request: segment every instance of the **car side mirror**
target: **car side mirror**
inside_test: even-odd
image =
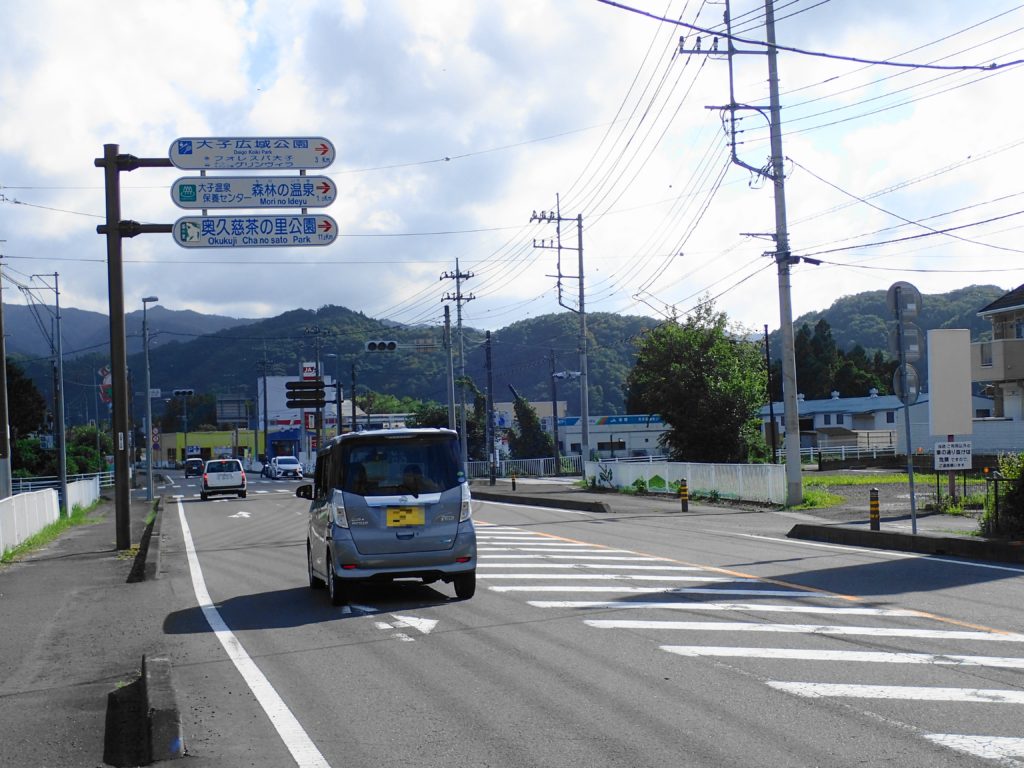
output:
[[[297,487],[295,493],[296,497],[312,500],[313,498],[313,486],[310,484],[305,484]]]

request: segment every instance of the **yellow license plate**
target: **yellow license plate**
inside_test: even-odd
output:
[[[386,507],[386,523],[387,527],[417,526],[422,526],[425,522],[424,511],[423,507],[417,507],[408,506],[404,507]]]

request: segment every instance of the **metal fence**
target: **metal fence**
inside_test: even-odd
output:
[[[556,465],[554,457],[531,459],[507,459],[499,461],[495,465],[496,477],[550,477],[559,474],[569,476],[583,474],[582,456],[576,455],[559,457],[560,472],[556,472]],[[467,466],[468,475],[470,479],[479,478],[486,478],[490,476],[490,464],[486,461],[470,461]]]
[[[49,488],[60,489],[60,476],[38,476],[34,477],[12,477],[12,491],[14,495],[32,492],[43,489]],[[113,470],[108,472],[67,475],[68,484],[83,480],[98,480],[100,488],[113,487],[115,483]]]

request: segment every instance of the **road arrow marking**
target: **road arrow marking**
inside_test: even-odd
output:
[[[233,518],[248,518],[251,516],[249,512],[244,511],[240,511],[235,514],[228,517]]]
[[[407,615],[391,614],[398,621],[394,626],[410,627],[415,629],[424,634],[429,634],[439,622],[438,620],[425,619]]]

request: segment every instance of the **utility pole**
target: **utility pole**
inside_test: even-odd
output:
[[[558,253],[558,283],[559,305],[579,315],[579,332],[578,345],[580,365],[579,378],[580,388],[581,442],[581,458],[584,463],[590,459],[589,425],[588,348],[585,302],[584,260],[583,253],[583,217],[581,213],[574,217],[562,217],[560,211],[560,199],[556,194],[556,211],[534,211],[529,221],[556,222],[557,243],[534,240],[533,245],[537,248],[557,249]],[[578,251],[578,306],[574,307],[564,302],[561,297],[562,293],[561,283],[562,277],[572,277],[561,274],[560,258],[562,249]],[[575,221],[577,229],[577,247],[574,249],[561,243],[561,221]]]
[[[769,106],[767,112],[763,107],[736,104],[734,94],[733,57],[740,54],[761,54],[761,51],[737,50],[733,44],[730,3],[726,0],[725,21],[727,38],[726,53],[729,67],[730,101],[727,106],[714,108],[728,110],[730,117],[730,143],[733,162],[759,176],[773,182],[775,213],[774,251],[767,254],[774,257],[777,265],[782,366],[787,494],[787,506],[797,506],[803,501],[800,449],[800,434],[791,293],[790,265],[800,260],[791,255],[788,237],[784,181],[784,170],[774,14],[774,0],[765,0],[765,16],[769,87]],[[740,109],[756,111],[768,120],[770,132],[770,161],[767,168],[750,165],[738,157],[736,147],[735,111]],[[685,38],[680,39],[679,54],[720,54],[717,37],[708,49],[701,50],[701,40],[698,36],[695,48],[687,49]]]
[[[461,443],[461,460],[464,474],[468,479],[468,440],[465,383],[465,362],[464,339],[462,319],[462,305],[476,297],[471,294],[465,296],[462,292],[462,281],[474,277],[474,273],[460,271],[459,260],[456,258],[456,269],[454,273],[446,272],[441,275],[441,279],[454,279],[456,283],[456,290],[454,297],[450,292],[441,299],[445,302],[452,301],[456,302],[457,327],[459,340],[460,383],[461,417],[460,421]]]
[[[453,432],[456,428],[454,384],[454,375],[450,308],[445,304],[444,311],[444,345],[446,352],[447,361],[446,365],[447,377],[448,426]]]
[[[561,476],[561,471],[560,455],[558,427],[557,389],[556,385],[555,372],[556,360],[553,348],[550,352],[550,384],[552,408],[553,441],[554,449],[555,476]]]
[[[487,414],[486,421],[486,434],[487,456],[489,468],[489,485],[494,486],[496,482],[495,433],[493,399],[493,381],[491,333],[488,329],[486,333],[486,364],[487,382],[485,404]]]
[[[13,494],[10,448],[10,434],[6,366],[6,355],[3,316],[2,285],[2,255],[0,255],[0,499],[9,497]]]
[[[768,325],[764,324],[767,385],[768,401],[770,421],[770,428],[768,436],[770,447],[771,463],[777,463],[776,448],[776,437],[777,429],[775,419],[771,370],[771,360],[768,329]]]
[[[267,356],[266,344],[264,341],[264,355],[263,359],[256,362],[262,375],[262,388],[263,400],[262,404],[263,442],[264,449],[261,464],[266,465],[269,461],[268,422],[268,405],[267,374],[269,363]]]
[[[55,294],[55,325],[53,333],[54,371],[54,399],[55,421],[54,431],[56,443],[60,489],[60,502],[66,515],[70,515],[71,511],[67,504],[67,478],[65,422],[62,337],[62,320],[59,296],[59,272],[45,275],[32,275],[32,278],[53,276],[54,282],[52,288]]]
[[[306,335],[314,335],[315,351],[316,379],[322,382],[323,378],[321,369],[320,350],[321,328],[318,326],[309,326],[304,329]],[[318,405],[315,411],[315,430],[318,451],[323,445],[323,407]],[[315,452],[310,450],[310,455],[315,457]],[[303,411],[303,419],[306,417]]]

